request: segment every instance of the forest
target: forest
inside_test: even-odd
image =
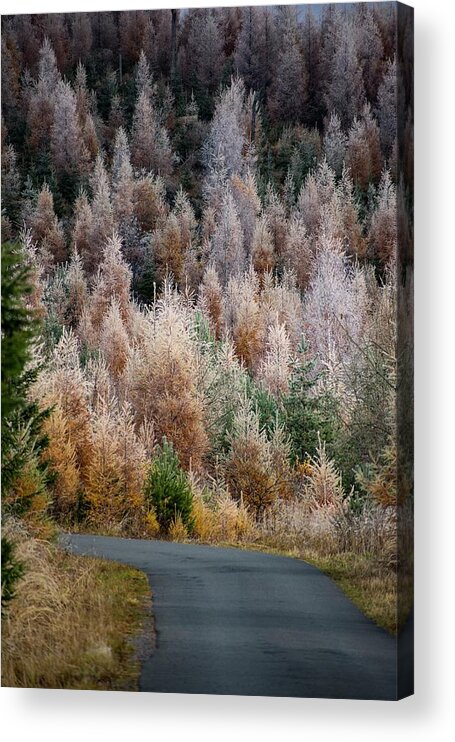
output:
[[[24,323],[18,365],[2,378],[3,516],[13,536],[4,538],[15,582],[14,533],[23,528],[31,538],[50,538],[56,527],[63,530],[253,546],[304,557],[327,570],[378,624],[396,630],[397,506],[410,496],[412,474],[403,469],[397,482],[397,312],[409,310],[397,307],[397,221],[404,220],[411,196],[398,183],[397,115],[406,126],[400,167],[412,171],[412,114],[409,102],[397,98],[397,13],[394,2],[349,5],[281,6],[9,16],[2,18],[2,230],[4,279]]]

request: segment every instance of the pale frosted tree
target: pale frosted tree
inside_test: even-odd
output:
[[[253,234],[251,246],[251,257],[253,266],[257,273],[261,274],[274,269],[276,261],[274,251],[273,239],[268,220],[266,216],[261,216],[256,222]]]
[[[129,349],[129,343],[128,334],[121,315],[120,308],[117,298],[114,296],[104,317],[102,322],[100,336],[100,348],[112,378],[117,382],[125,367],[128,359]]]
[[[89,91],[87,85],[86,71],[83,65],[79,62],[76,72],[76,76],[74,84],[78,121],[81,136],[84,149],[83,156],[90,160],[94,160],[100,148],[97,126],[95,122],[96,116],[95,105],[94,100]]]
[[[371,224],[368,236],[369,246],[372,257],[379,260],[383,265],[396,258],[397,244],[397,199],[396,188],[392,181],[390,171],[384,170],[378,189],[377,204],[371,219]]]
[[[212,331],[216,339],[220,339],[221,335],[223,293],[216,269],[213,265],[208,265],[205,270],[199,286],[199,304],[206,315],[209,319]]]
[[[355,118],[349,131],[346,155],[346,163],[350,170],[354,183],[366,193],[370,182],[377,183],[380,177],[382,168],[382,159],[379,130],[377,123],[368,104],[366,103],[359,118]]]
[[[345,404],[349,404],[349,390],[350,365],[359,345],[365,328],[366,310],[368,305],[364,273],[358,268],[350,264],[342,248],[341,241],[334,240],[329,237],[321,237],[316,255],[313,276],[305,297],[304,319],[307,339],[311,353],[315,356],[318,368],[327,370],[327,383],[337,398]]]
[[[222,169],[223,176],[227,178],[234,174],[242,175],[247,163],[245,156],[249,143],[246,138],[244,127],[244,117],[246,97],[244,82],[239,78],[233,78],[229,87],[224,90],[219,96],[204,149],[204,159],[208,170],[218,172]]]
[[[355,116],[360,114],[365,100],[365,94],[362,73],[358,58],[354,27],[347,21],[339,24],[334,53],[330,67],[330,74],[326,88],[326,104],[329,113],[336,111],[344,128],[350,126]]]
[[[100,253],[106,241],[112,234],[115,225],[113,209],[111,201],[111,193],[108,174],[104,162],[102,154],[99,154],[96,159],[91,181],[91,188],[93,196],[91,204],[92,217],[93,221],[92,225],[93,229],[91,236],[92,242],[93,258],[92,265],[84,263],[89,271],[98,264]]]
[[[61,79],[57,64],[55,53],[48,38],[45,37],[39,53],[38,78],[31,93],[28,111],[28,137],[30,145],[34,150],[41,148],[47,150],[54,114],[55,101],[54,97],[57,86]]]
[[[210,259],[213,263],[223,284],[226,284],[230,276],[235,275],[243,270],[245,263],[244,237],[232,194],[227,190],[225,194],[212,239],[210,249]]]
[[[390,157],[397,135],[397,78],[396,59],[394,58],[387,62],[383,78],[379,86],[377,103],[378,113],[378,119],[382,146],[384,154],[386,158]]]
[[[347,138],[347,134],[342,130],[340,119],[335,110],[331,112],[326,124],[323,143],[325,156],[329,165],[334,171],[338,177],[341,175],[346,154]]]
[[[79,128],[75,93],[68,82],[60,81],[57,85],[55,91],[55,103],[53,119],[50,135],[50,144],[52,160],[57,173],[75,174],[83,167],[82,159],[83,153],[81,133]]]
[[[265,356],[260,366],[258,376],[261,383],[265,389],[275,396],[285,394],[288,390],[288,382],[290,374],[292,358],[290,341],[288,335],[285,325],[279,322],[276,316],[270,325],[267,332],[266,349]]]
[[[371,6],[364,5],[363,7],[358,6],[355,21],[354,19],[355,36],[358,58],[362,69],[364,85],[367,98],[370,102],[375,102],[378,90],[378,86],[382,75],[384,48],[380,30],[378,25],[375,19],[373,10]]]
[[[66,277],[68,290],[68,305],[67,320],[70,327],[76,328],[87,305],[88,299],[88,289],[81,257],[75,248],[71,257]]]
[[[132,216],[134,207],[133,203],[134,183],[133,170],[130,159],[130,154],[128,140],[125,130],[122,127],[117,130],[114,145],[111,169],[112,185],[112,198],[115,215],[119,223],[129,220]]]
[[[267,218],[270,231],[272,235],[274,252],[279,260],[285,249],[285,245],[287,228],[286,210],[284,205],[273,187],[271,183],[269,183],[266,191],[264,209],[264,214]]]
[[[261,208],[261,204],[257,190],[257,183],[254,175],[249,169],[243,177],[236,174],[231,176],[230,183],[231,190],[242,229],[244,237],[244,244],[247,258],[251,257],[252,244],[256,221]]]
[[[296,122],[301,121],[307,95],[307,78],[302,45],[297,25],[293,15],[289,15],[285,23],[280,39],[279,51],[276,69],[268,103],[270,111],[275,120]]]
[[[225,300],[223,304],[223,326],[232,339],[237,356],[251,372],[257,369],[264,348],[265,328],[264,318],[260,304],[260,290],[259,277],[251,266],[245,273],[231,277],[226,288]]]
[[[294,272],[298,286],[302,291],[307,288],[311,274],[313,259],[313,254],[311,242],[307,235],[305,223],[301,217],[295,215],[288,221],[287,233],[283,255],[283,262],[286,267]]]
[[[73,246],[80,257],[84,268],[88,274],[92,273],[97,266],[101,255],[101,247],[94,244],[92,237],[94,233],[94,219],[91,206],[85,192],[81,191],[76,200],[74,206],[74,224],[72,236]]]
[[[91,320],[94,328],[99,331],[102,325],[103,320],[111,304],[112,299],[116,299],[123,322],[128,326],[131,319],[132,309],[130,299],[132,272],[122,256],[122,242],[116,233],[107,241],[103,251],[103,259],[98,270],[91,297]]]
[[[181,239],[185,250],[189,249],[195,241],[196,237],[197,222],[194,211],[187,194],[186,194],[181,186],[177,192],[173,208],[173,212],[178,222],[181,235]]]
[[[148,170],[166,177],[170,175],[173,165],[173,157],[168,134],[165,128],[160,125],[159,116],[146,91],[142,91],[138,97],[134,113],[131,138],[131,160],[135,168]]]
[[[144,92],[150,101],[153,101],[156,91],[150,67],[143,49],[140,52],[135,78],[136,94],[137,99]]]
[[[224,54],[224,44],[221,30],[211,9],[199,9],[192,12],[191,26],[186,49],[188,64],[200,86],[212,93],[216,90],[221,80],[222,71],[225,59]]]
[[[37,243],[39,254],[42,260],[49,265],[49,259],[54,262],[63,262],[67,256],[66,242],[62,225],[55,214],[53,196],[49,187],[46,183],[42,188],[39,194],[36,206],[30,215],[27,226],[31,229],[32,240]]]

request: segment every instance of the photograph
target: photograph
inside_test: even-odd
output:
[[[1,16],[1,234],[2,238],[1,399],[1,683],[3,687],[177,694],[396,701],[414,694],[414,10],[398,1],[196,7],[49,12],[6,14]]]

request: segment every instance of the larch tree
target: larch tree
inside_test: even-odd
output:
[[[328,163],[338,177],[341,175],[346,154],[347,136],[342,128],[340,119],[336,111],[332,111],[326,122],[324,137],[324,152]]]
[[[106,242],[103,252],[103,259],[99,267],[91,298],[91,317],[94,329],[100,331],[104,317],[108,311],[113,298],[117,300],[122,320],[128,327],[131,317],[131,309],[130,297],[132,277],[131,269],[122,256],[122,246],[120,238],[114,233]]]
[[[396,257],[397,245],[397,199],[396,188],[392,181],[389,170],[385,170],[382,175],[378,190],[377,204],[371,219],[371,224],[368,236],[369,246],[372,258],[380,261],[384,265]]]
[[[302,25],[301,32],[306,82],[306,100],[303,115],[303,120],[307,126],[315,126],[319,124],[322,118],[324,110],[324,103],[322,94],[323,78],[322,74],[323,69],[321,30],[320,25],[311,7],[307,6]]]
[[[91,207],[93,223],[92,224],[93,230],[90,236],[92,243],[91,249],[93,254],[89,266],[84,262],[85,267],[90,271],[98,265],[101,253],[106,240],[110,238],[115,227],[115,223],[113,209],[111,201],[111,192],[108,174],[104,162],[101,152],[96,159],[91,181],[92,198]]]
[[[222,169],[223,177],[227,179],[234,174],[242,175],[245,167],[245,151],[247,147],[247,143],[243,126],[245,99],[245,87],[243,81],[239,78],[233,78],[229,87],[220,94],[210,126],[209,134],[204,149],[204,158],[207,169],[216,173]]]
[[[46,183],[40,191],[35,209],[31,213],[28,225],[31,229],[32,239],[37,243],[40,255],[45,264],[50,260],[59,263],[64,261],[67,257],[66,242],[62,226],[55,213],[54,206],[53,195],[48,185]]]
[[[143,49],[141,49],[137,66],[135,79],[136,93],[137,99],[144,92],[150,101],[153,101],[155,93],[155,86],[153,82],[153,76],[150,69],[148,61]]]
[[[362,70],[365,92],[368,100],[373,104],[376,100],[379,84],[382,76],[384,48],[380,30],[376,21],[372,8],[365,5],[357,8],[357,17],[354,22],[355,24],[355,34],[357,53]]]
[[[382,159],[379,130],[377,123],[368,104],[364,105],[360,118],[355,118],[349,131],[346,155],[346,163],[350,170],[353,181],[362,191],[366,192],[370,183],[377,183],[381,175],[382,165]]]
[[[74,62],[79,62],[86,63],[89,59],[93,42],[93,36],[91,18],[89,13],[80,12],[73,15],[71,25],[72,47],[72,54]]]
[[[268,392],[275,396],[279,396],[287,392],[291,366],[292,357],[291,352],[291,345],[286,328],[276,317],[270,325],[267,332],[266,351],[265,356],[260,366],[258,375],[261,383]]]
[[[360,114],[365,101],[365,93],[361,67],[359,63],[355,38],[355,32],[350,22],[341,22],[339,26],[335,46],[334,55],[331,62],[331,69],[326,88],[326,103],[329,115],[332,111],[336,111],[344,128],[350,126],[355,116]]]
[[[302,120],[307,94],[307,79],[301,39],[295,19],[293,15],[289,15],[283,27],[280,38],[280,50],[278,56],[277,65],[268,103],[271,114],[276,121],[283,121],[298,122]]]
[[[194,11],[187,44],[188,63],[194,75],[195,81],[202,89],[207,89],[209,93],[215,92],[221,80],[224,58],[223,39],[219,25],[214,14],[211,9],[199,9]]]
[[[69,83],[61,80],[57,85],[55,91],[55,103],[53,119],[50,135],[50,144],[52,160],[57,173],[61,176],[75,176],[79,169],[83,167],[82,157],[83,155],[82,140],[78,122],[76,96]]]
[[[252,244],[256,221],[261,208],[261,203],[258,195],[256,178],[249,169],[242,178],[236,174],[232,175],[230,181],[230,186],[237,212],[244,236],[244,245],[247,259],[251,256]]]
[[[47,152],[50,133],[53,121],[55,101],[54,97],[57,86],[61,79],[54,51],[47,36],[43,42],[39,54],[38,78],[32,92],[28,112],[28,136],[31,148],[36,151],[42,147]]]
[[[132,217],[134,208],[133,200],[134,186],[133,169],[131,164],[129,147],[127,135],[122,126],[116,131],[111,168],[112,186],[112,197],[114,213],[118,223],[126,222]]]
[[[74,329],[77,327],[88,301],[88,289],[83,267],[82,259],[77,249],[73,250],[67,273],[68,301],[68,325]]]
[[[73,247],[79,254],[84,268],[88,274],[93,273],[99,262],[101,253],[99,248],[92,239],[94,232],[94,219],[91,206],[85,192],[81,191],[75,201],[74,208],[74,223],[72,235],[73,237]]]
[[[251,246],[251,258],[255,271],[259,274],[274,270],[276,261],[273,240],[268,220],[266,216],[261,216],[256,222],[253,234]]]
[[[221,281],[225,285],[231,276],[241,272],[244,268],[246,259],[243,232],[231,192],[226,190],[222,205],[210,246],[210,258],[216,268]]]
[[[134,167],[152,172],[166,177],[170,175],[173,167],[173,157],[168,134],[165,128],[161,126],[157,112],[145,90],[143,90],[138,97],[134,112],[131,139],[131,159]]]
[[[119,303],[116,297],[114,296],[104,317],[102,323],[100,335],[100,348],[112,378],[114,381],[118,381],[126,365],[129,351],[129,338],[121,315]]]
[[[389,158],[396,140],[397,134],[397,73],[396,60],[393,58],[387,62],[383,78],[379,86],[377,99],[378,119],[380,130],[381,141],[385,157]]]

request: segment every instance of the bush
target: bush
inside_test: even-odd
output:
[[[162,446],[158,447],[156,455],[152,462],[145,484],[145,495],[151,506],[155,509],[157,521],[164,532],[168,533],[171,525],[179,520],[191,531],[192,525],[192,492],[190,483],[186,473],[182,470],[177,456],[171,443],[167,442],[166,438],[163,438]]]
[[[5,537],[1,537],[1,604],[2,616],[4,613],[8,602],[11,601],[15,594],[15,587],[17,582],[22,576],[24,571],[22,563],[15,558],[15,545]]]

